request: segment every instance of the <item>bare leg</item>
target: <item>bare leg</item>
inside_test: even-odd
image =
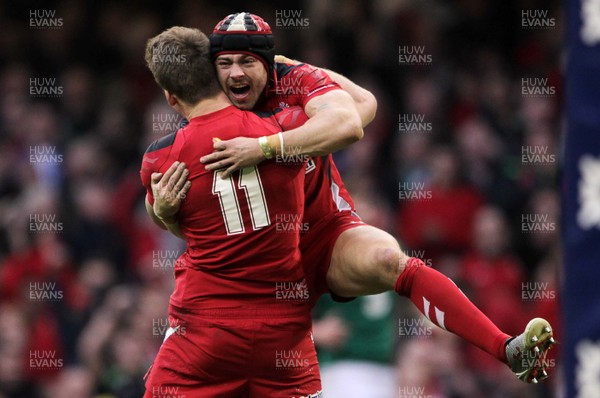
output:
[[[376,294],[394,289],[395,284],[408,258],[402,252],[398,243],[391,235],[386,232],[371,226],[362,226],[344,231],[338,238],[333,249],[330,267],[327,276],[327,282],[330,289],[340,296],[347,297]]]
[[[339,236],[333,249],[331,262],[327,277],[328,286],[336,294],[343,297],[374,294],[392,290],[410,299],[425,316],[438,326],[454,333],[506,363],[505,342],[510,336],[500,331],[462,292],[451,280],[439,272],[426,266],[421,260],[407,257],[401,250],[397,241],[388,233],[370,226],[361,226],[344,232]]]

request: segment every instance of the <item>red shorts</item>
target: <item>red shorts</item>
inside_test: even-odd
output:
[[[309,323],[304,319],[273,318],[269,319],[234,319],[204,320],[196,319],[191,323],[170,317],[171,326],[155,360],[146,376],[146,389],[145,398],[203,398],[302,397],[321,397],[321,383],[318,363]]]
[[[350,229],[366,225],[355,212],[347,211],[340,211],[329,215],[313,225],[309,225],[306,231],[301,234],[300,239],[300,248],[302,256],[302,262],[309,291],[310,302],[313,306],[323,294],[331,293],[328,287],[326,277],[330,266],[333,249],[336,242],[341,233]],[[337,301],[348,301],[353,299],[340,297],[332,293],[333,299]]]

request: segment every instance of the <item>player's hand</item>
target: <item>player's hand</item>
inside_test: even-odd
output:
[[[174,162],[164,174],[160,173],[153,173],[151,176],[151,186],[154,198],[153,210],[157,217],[162,220],[170,223],[174,222],[174,217],[178,211],[182,202],[185,198],[187,193],[191,186],[191,182],[187,180],[189,173],[184,162]]]
[[[300,61],[288,58],[286,56],[282,55],[275,55],[274,60],[278,63],[283,63],[295,65],[302,63]]]
[[[266,158],[258,143],[258,139],[243,137],[238,137],[233,139],[225,141],[215,141],[213,145],[215,152],[200,158],[200,162],[206,165],[206,170],[215,170],[226,169],[221,175],[223,179],[228,177],[235,171],[247,167],[257,165]]]

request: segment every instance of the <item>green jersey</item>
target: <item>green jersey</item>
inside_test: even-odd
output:
[[[348,303],[335,303],[329,295],[323,296],[318,303],[315,309],[315,318],[321,318],[330,315],[335,315],[342,319],[349,331],[344,344],[338,350],[333,351],[317,346],[319,361],[324,364],[329,361],[346,359],[371,361],[383,363],[389,363],[394,359],[395,335],[395,294],[390,292],[375,295],[359,297]]]

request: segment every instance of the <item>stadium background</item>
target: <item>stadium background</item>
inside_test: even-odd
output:
[[[225,14],[246,10],[262,16],[274,30],[277,52],[343,73],[375,94],[379,103],[376,120],[365,130],[365,139],[335,156],[338,166],[364,220],[395,234],[409,251],[447,274],[506,332],[518,333],[531,315],[544,316],[560,329],[558,283],[560,266],[558,174],[562,100],[563,14],[558,1],[316,1],[224,2],[92,1],[0,2],[0,88],[0,215],[0,397],[140,397],[143,391],[142,378],[163,338],[168,297],[172,287],[172,266],[182,244],[153,226],[145,213],[138,172],[142,153],[151,141],[175,130],[179,119],[169,109],[142,60],[145,40],[172,25],[195,26],[208,33]],[[510,371],[457,339],[414,321],[418,317],[404,299],[394,299],[395,307],[389,320],[389,365],[399,382],[391,397],[549,397],[559,390],[560,377],[533,388],[516,381]],[[409,56],[414,50],[424,56],[414,63]],[[354,338],[353,345],[367,344]]]

